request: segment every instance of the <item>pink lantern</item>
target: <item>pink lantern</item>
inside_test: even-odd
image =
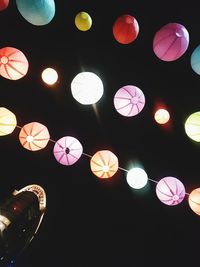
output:
[[[36,151],[45,148],[50,138],[50,136],[47,127],[37,122],[32,122],[23,126],[19,134],[19,138],[20,142],[24,148],[32,151]]]
[[[188,47],[189,43],[189,34],[187,30],[183,25],[176,23],[169,23],[164,26],[158,31],[156,33],[153,40],[153,50],[157,57],[164,61],[173,61],[179,58],[184,54]]]
[[[115,95],[114,98],[114,104],[115,108],[121,115],[129,117],[134,116],[141,112],[145,104],[145,98],[143,93],[142,90],[135,86],[131,85],[126,85],[118,90]]]
[[[76,138],[69,136],[65,136],[67,137],[63,137],[56,142],[54,146],[53,152],[56,159],[60,164],[67,165],[72,165],[76,162],[78,161],[78,160],[81,156],[83,152],[83,149],[81,144]]]
[[[184,199],[185,195],[185,188],[181,181],[174,177],[168,176],[170,177],[165,177],[161,179],[158,183],[156,187],[156,194],[160,201],[167,205],[169,205],[171,206],[179,204]]]
[[[15,48],[11,47],[6,47],[1,49],[0,50],[0,75],[4,77],[5,78],[12,80],[17,80],[25,76],[28,70],[29,64],[26,57],[25,56],[21,51]]]

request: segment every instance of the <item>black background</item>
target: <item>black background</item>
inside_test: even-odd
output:
[[[11,46],[23,51],[29,62],[29,70],[26,76],[13,82],[0,76],[0,106],[8,108],[16,115],[19,127],[34,121],[44,124],[48,129],[53,140],[57,140],[66,135],[74,136],[82,143],[84,152],[92,156],[97,150],[108,149],[117,155],[120,167],[128,170],[136,162],[143,166],[149,177],[157,181],[166,176],[174,176],[182,181],[188,193],[200,186],[199,161],[199,144],[189,139],[184,132],[184,122],[190,114],[200,110],[200,77],[191,69],[190,60],[192,52],[200,42],[200,19],[197,1],[157,1],[66,1],[57,0],[56,5],[56,15],[49,24],[42,26],[35,26],[27,22],[18,11],[15,1],[10,1],[8,8],[0,13],[0,47]],[[16,267],[49,266],[92,267],[173,266],[196,266],[199,251],[200,223],[199,218],[190,208],[186,197],[180,205],[170,207],[160,202],[155,193],[155,183],[149,182],[143,190],[131,190],[126,181],[126,172],[119,170],[111,179],[101,180],[92,174],[89,163],[89,158],[83,155],[75,165],[67,167],[59,164],[53,156],[53,143],[49,142],[45,149],[35,152],[28,151],[22,147],[18,139],[19,131],[17,127],[12,134],[0,138],[1,163],[0,188],[0,200],[16,190],[33,183],[41,185],[47,193],[47,209],[41,225],[34,239],[15,264]],[[154,35],[161,27],[170,22],[182,23],[189,32],[190,40],[189,47],[182,57],[172,63],[159,60],[153,52],[152,45]],[[104,95],[96,105],[97,114],[91,106],[80,105],[72,96],[70,85],[73,78],[81,71],[90,71],[95,73],[101,78],[104,85]],[[120,87],[130,84],[135,85],[143,91],[147,102],[144,108],[137,116],[126,118],[117,113],[113,104],[113,96]],[[112,35],[112,25],[117,18],[125,14],[132,15],[137,19],[140,29],[137,39],[129,45],[119,44]],[[83,33],[75,27],[74,19],[79,11],[87,11],[93,19],[92,29]],[[165,126],[157,125],[153,118],[154,111],[158,103],[164,103],[171,115],[171,121]],[[45,67],[54,67],[60,76],[57,84],[51,87],[43,83],[40,74]]]

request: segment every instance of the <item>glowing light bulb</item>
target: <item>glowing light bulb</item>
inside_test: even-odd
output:
[[[160,109],[156,111],[154,117],[155,121],[160,124],[164,124],[168,122],[170,118],[169,112],[167,110],[163,109]]]
[[[58,76],[57,72],[52,68],[45,68],[47,69],[43,70],[42,75],[41,74],[42,79],[46,84],[51,85],[55,84],[57,82]]]

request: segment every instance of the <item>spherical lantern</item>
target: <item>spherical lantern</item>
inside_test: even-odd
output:
[[[69,136],[65,136],[67,137],[63,137],[56,142],[54,146],[53,152],[56,159],[60,164],[67,165],[72,165],[78,161],[81,156],[83,152],[83,149],[81,144],[76,138]]]
[[[145,103],[145,97],[142,91],[142,90],[135,86],[131,85],[127,85],[122,87],[116,92],[116,93],[114,97],[114,105],[117,112],[124,116],[129,117],[134,116],[141,112],[144,107]]]
[[[197,142],[200,142],[200,112],[196,112],[192,114],[187,118],[187,119],[185,123],[185,131],[188,137]]]
[[[172,61],[176,60],[182,56],[184,54],[188,47],[189,43],[189,34],[187,30],[183,25],[176,23],[169,23],[164,26],[158,31],[156,33],[154,36],[153,43],[153,50],[157,57],[162,60],[165,61]]]
[[[51,85],[55,84],[57,82],[58,76],[57,72],[52,68],[47,68],[44,70],[43,71],[41,75],[42,79],[46,84]]]
[[[0,107],[0,136],[8,135],[9,134],[13,132],[17,124],[16,116],[12,112],[7,109],[3,107]]]
[[[169,112],[167,110],[163,109],[158,109],[155,113],[154,117],[156,122],[159,124],[164,124],[168,122],[170,118]]]
[[[80,103],[84,105],[93,104],[94,104],[99,101],[103,94],[103,84],[100,78],[95,74],[91,72],[82,72],[75,76],[71,83],[71,91],[74,98]]]
[[[50,138],[49,132],[46,126],[42,125],[41,123],[35,122],[31,122],[22,127],[22,128],[19,134],[19,138],[20,142],[24,148],[32,151],[36,151],[45,148]]]
[[[118,159],[115,154],[108,150],[102,150],[97,152],[92,156],[92,157],[90,161],[90,166],[92,171],[97,177],[102,178],[109,178],[111,177],[117,172],[118,168]]]
[[[156,188],[156,192],[157,196],[161,202],[165,203],[164,204],[172,206],[181,203],[185,196],[185,188],[182,182],[176,178],[174,177],[168,176],[170,177],[165,177],[160,180],[157,184]]]
[[[3,47],[5,48],[0,49],[0,75],[4,77],[5,78],[12,80],[17,80],[25,76],[28,70],[29,64],[27,59],[23,53],[19,50],[15,48],[11,47]]]
[[[90,29],[92,25],[92,20],[90,16],[87,12],[80,12],[76,15],[75,20],[75,24],[77,28],[81,31],[86,31]]]
[[[115,40],[122,44],[128,44],[132,42],[137,38],[139,31],[139,26],[137,21],[133,16],[129,15],[122,15],[116,19],[113,25],[113,33]]]
[[[9,3],[9,0],[0,0],[0,11],[4,10],[8,7]]]
[[[131,187],[135,189],[140,189],[144,187],[147,183],[148,179],[148,177],[145,171],[141,168],[135,167],[128,171],[126,178],[127,182],[129,185]]]
[[[54,0],[16,0],[16,2],[18,10],[24,19],[30,23],[36,26],[40,26],[48,24],[53,18],[55,14],[55,4]]]
[[[198,45],[194,50],[192,53],[190,61],[191,61],[191,66],[194,72],[196,72],[199,76],[200,74],[200,45]]]
[[[197,188],[193,190],[189,195],[188,202],[191,209],[198,215],[200,215],[200,188]]]

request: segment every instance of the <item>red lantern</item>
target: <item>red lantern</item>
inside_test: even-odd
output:
[[[0,0],[0,11],[1,11],[5,10],[8,6],[9,4],[9,0]]]

